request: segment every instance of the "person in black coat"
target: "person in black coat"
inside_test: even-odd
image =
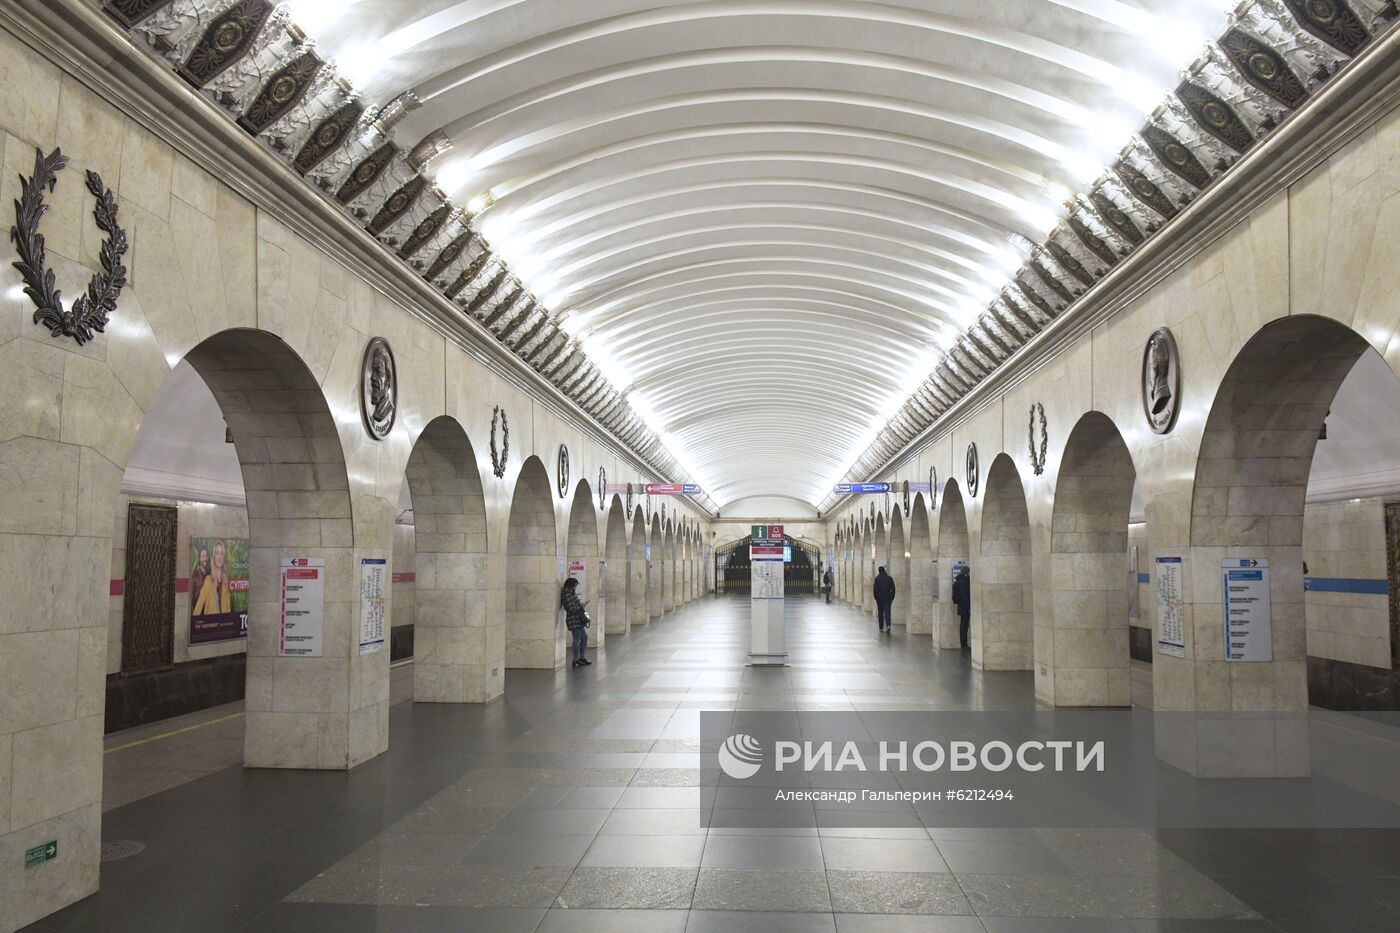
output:
[[[880,566],[873,584],[873,593],[877,608],[877,615],[881,633],[889,632],[891,627],[891,607],[896,595],[896,587],[892,578],[887,572],[885,567]]]
[[[826,603],[830,605],[834,581],[834,575],[829,565],[825,571],[823,577],[823,589],[825,596]]]
[[[952,599],[958,613],[960,621],[960,647],[966,649],[970,647],[970,621],[971,605],[970,576],[968,567],[964,565],[959,571],[952,588]]]
[[[571,635],[574,658],[572,664],[575,668],[593,663],[586,657],[590,619],[586,611],[586,602],[580,600],[577,591],[578,579],[571,577],[565,580],[561,593],[561,604],[565,613],[566,626]]]

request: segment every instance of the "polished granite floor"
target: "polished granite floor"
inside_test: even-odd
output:
[[[613,637],[591,668],[509,672],[505,698],[484,706],[413,705],[409,667],[395,672],[388,753],[348,774],[244,770],[236,765],[241,722],[236,705],[108,738],[105,842],[140,841],[141,853],[104,864],[101,892],[30,929],[102,931],[763,931],[933,931],[937,933],[1030,933],[1034,931],[1364,931],[1400,929],[1400,831],[1179,831],[1031,829],[701,829],[697,805],[716,789],[700,786],[696,754],[699,710],[1024,709],[1034,705],[1030,673],[973,673],[960,652],[934,653],[928,638],[880,637],[870,616],[808,597],[789,600],[789,669],[745,668],[748,601],[711,597],[624,637]]]

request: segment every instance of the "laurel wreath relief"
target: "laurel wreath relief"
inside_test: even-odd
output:
[[[70,310],[65,309],[53,270],[47,268],[44,236],[39,231],[40,222],[48,207],[44,202],[44,191],[54,192],[58,172],[70,161],[57,147],[47,157],[36,147],[34,174],[27,178],[20,174],[21,196],[15,201],[16,221],[10,236],[20,257],[13,265],[21,274],[25,292],[36,305],[33,322],[49,328],[53,337],[70,336],[81,346],[104,330],[122,289],[127,282],[127,270],[121,261],[128,248],[127,234],[117,223],[117,204],[111,190],[105,187],[99,174],[86,170],[86,186],[96,199],[94,217],[98,228],[106,234],[100,248],[99,259],[103,272],[92,275],[85,294],[77,298]]]
[[[500,406],[495,406],[493,412],[490,441],[490,452],[494,477],[503,478],[507,469],[509,450],[509,428],[508,417]],[[501,429],[502,442],[498,451],[497,441],[498,423]]]
[[[1040,402],[1036,402],[1030,407],[1029,428],[1029,449],[1034,475],[1042,475],[1046,464],[1048,441],[1047,420],[1043,406]],[[1038,451],[1036,442],[1037,416],[1039,420],[1040,441]]]

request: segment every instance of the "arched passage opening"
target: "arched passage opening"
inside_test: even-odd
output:
[[[605,563],[602,574],[603,598],[603,620],[601,625],[595,624],[603,633],[615,635],[626,634],[630,627],[630,610],[628,598],[628,531],[625,513],[620,497],[613,495],[609,509],[606,524],[604,557]]]
[[[664,614],[664,536],[659,516],[652,515],[646,553],[647,575],[647,611],[649,620],[658,620]]]
[[[697,542],[695,533],[693,529],[687,529],[684,540],[686,545],[685,555],[686,581],[686,604],[693,602],[698,596],[697,573],[699,565],[697,557]]]
[[[870,536],[866,564],[866,584],[863,589],[862,602],[863,609],[873,615],[876,609],[873,597],[873,582],[877,572],[877,567],[886,564],[888,560],[888,531],[883,515],[877,515],[874,520],[873,530]]]
[[[855,532],[855,558],[851,580],[855,585],[851,598],[851,605],[863,612],[868,612],[867,602],[869,598],[869,566],[871,566],[871,528],[862,515],[860,531]]]
[[[590,629],[590,649],[601,647],[604,643],[606,626],[604,620],[605,606],[602,597],[605,592],[602,582],[603,571],[599,561],[600,549],[597,516],[591,490],[586,480],[581,480],[576,486],[570,507],[566,554],[566,572],[573,576],[581,565],[582,578],[580,598],[587,602],[593,624]]]
[[[695,537],[692,529],[687,528],[683,537],[685,548],[684,554],[685,582],[684,601],[687,605],[697,597],[696,578],[696,570],[697,566]]]
[[[662,612],[672,612],[676,607],[676,541],[673,527],[667,522],[662,525],[662,545],[659,557],[662,585]]]
[[[1268,323],[1253,336],[1231,363],[1212,403],[1202,437],[1192,493],[1188,575],[1198,582],[1191,593],[1191,623],[1184,627],[1180,647],[1163,645],[1161,632],[1154,660],[1154,702],[1158,709],[1250,713],[1248,720],[1220,716],[1158,743],[1159,755],[1194,773],[1227,776],[1296,776],[1310,773],[1307,724],[1296,717],[1308,707],[1307,640],[1302,548],[1307,484],[1320,435],[1340,386],[1369,346],[1363,338],[1334,320],[1301,314]],[[1226,563],[1268,561],[1269,626],[1254,621],[1247,631],[1219,621],[1225,617],[1224,590],[1231,585]],[[1264,733],[1255,717],[1268,711],[1284,716],[1268,732],[1272,746],[1264,749]]]
[[[359,651],[357,557],[391,557],[394,505],[369,496],[355,513],[338,427],[318,380],[294,350],[275,335],[247,328],[218,333],[192,348],[148,406],[132,445],[101,452],[112,461],[127,464],[126,487],[141,490],[101,504],[118,515],[113,558],[122,562],[123,601],[113,640],[120,653],[107,666],[121,677],[189,660],[211,661],[232,651],[246,651],[244,764],[252,767],[344,770],[375,756],[388,747],[388,650]],[[302,573],[324,588],[320,625],[281,630],[282,561],[303,558]],[[160,488],[160,476],[191,482],[205,458],[228,464],[230,508],[185,508],[183,501],[202,494],[188,489],[165,500],[147,493]],[[189,442],[178,412],[199,409],[199,450],[187,454],[171,444]],[[192,512],[224,516],[216,526],[191,520]],[[188,572],[187,595],[177,594],[176,576]],[[94,721],[101,732],[101,706]]]
[[[833,575],[833,599],[844,600],[844,579],[846,566],[845,551],[845,542],[844,531],[838,527],[833,538],[833,557],[831,570]]]
[[[899,508],[894,508],[890,523],[890,534],[887,555],[887,571],[894,580],[896,588],[896,598],[891,608],[891,625],[905,625],[912,595],[909,574],[910,565],[903,517]]]
[[[566,647],[558,612],[558,568],[556,528],[551,485],[547,472],[539,459],[532,456],[523,463],[512,498],[508,523],[506,557],[505,655],[507,668],[551,669],[562,666]]]
[[[941,649],[958,649],[961,643],[960,618],[952,599],[952,584],[961,568],[970,566],[970,544],[965,504],[958,484],[950,479],[942,491],[937,548],[938,560],[937,603],[936,607],[938,622],[934,635],[935,646]]]
[[[982,513],[981,543],[978,570],[972,582],[974,601],[972,616],[972,658],[974,666],[989,670],[1031,670],[1033,662],[1033,597],[1030,523],[1024,488],[1011,457],[1003,452],[994,460],[988,473]]]
[[[643,514],[639,508],[634,510],[632,518],[632,529],[627,554],[628,598],[627,602],[629,627],[646,625],[649,621],[648,602],[648,587],[649,579],[647,555],[647,532]]]
[[[491,659],[499,657],[504,637],[503,620],[488,613],[487,561],[488,547],[486,507],[476,458],[465,432],[455,419],[444,416],[431,421],[417,438],[406,467],[406,480],[412,508],[414,633],[414,700],[422,702],[481,702],[501,693],[502,678],[490,676]]]
[[[1075,426],[1066,442],[1055,489],[1051,534],[1051,609],[1050,630],[1037,632],[1037,697],[1058,706],[1127,706],[1132,702],[1129,633],[1129,586],[1137,587],[1136,568],[1128,566],[1129,523],[1136,473],[1128,448],[1113,422],[1101,412],[1087,412]]]
[[[1310,705],[1339,710],[1400,710],[1400,614],[1391,608],[1400,603],[1400,550],[1390,542],[1400,541],[1400,420],[1376,417],[1377,412],[1400,411],[1400,382],[1391,366],[1372,347],[1362,354],[1335,394],[1319,437],[1308,480],[1303,529],[1304,591]]]
[[[926,501],[921,493],[914,497],[909,521],[907,546],[908,554],[906,613],[904,619],[909,635],[927,635],[933,633],[935,624],[933,594],[934,576],[936,569]]]

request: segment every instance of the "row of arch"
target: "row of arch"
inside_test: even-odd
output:
[[[598,496],[587,479],[577,481],[569,498],[562,538],[557,529],[553,484],[539,456],[530,456],[522,464],[509,505],[503,552],[504,614],[501,648],[505,668],[553,668],[563,665],[566,643],[557,613],[562,577],[581,571],[583,594],[593,619],[594,645],[653,621],[699,597],[704,587],[703,537],[699,527],[648,512],[638,503],[629,516],[621,494]],[[490,605],[492,553],[486,501],[475,454],[463,427],[448,415],[430,421],[415,442],[405,470],[415,523],[415,700],[470,700],[453,689],[454,677],[443,675],[462,665],[461,653],[452,649],[461,626],[491,625],[476,615]]]
[[[833,523],[837,594],[845,601],[872,612],[871,580],[877,566],[885,565],[897,581],[896,619],[912,634],[929,634],[939,649],[958,649],[958,620],[948,592],[955,566],[966,562],[972,573],[971,662],[984,670],[1035,670],[1038,698],[1059,706],[1125,706],[1131,703],[1128,593],[1140,578],[1127,559],[1135,487],[1140,481],[1147,554],[1183,554],[1195,567],[1182,651],[1164,659],[1154,636],[1154,681],[1160,710],[1164,683],[1171,688],[1167,708],[1297,710],[1308,706],[1302,554],[1304,504],[1315,445],[1338,388],[1369,345],[1357,332],[1330,318],[1297,314],[1263,325],[1231,361],[1206,409],[1185,419],[1197,423],[1190,485],[1152,461],[1153,445],[1102,411],[1087,410],[1074,422],[1036,498],[1028,498],[1025,468],[1007,451],[997,453],[973,494],[956,478],[940,484],[933,501],[919,493],[906,516],[898,505],[884,515],[878,508]],[[1217,575],[1222,560],[1245,555],[1269,560],[1271,569],[1271,662],[1235,667],[1226,662]],[[1144,624],[1156,625],[1154,606],[1144,606]],[[1135,456],[1124,435],[1141,448]]]
[[[938,649],[960,648],[959,618],[949,595],[959,566],[972,569],[973,595],[969,646],[974,667],[989,670],[1032,670],[1036,661],[1036,606],[1031,525],[1025,490],[1013,458],[1000,452],[986,474],[978,549],[973,553],[963,486],[951,478],[936,492],[936,511],[923,493],[916,494],[907,517],[897,507],[861,527],[836,533],[836,595],[873,613],[872,581],[878,567],[886,567],[901,594],[893,608],[893,622],[904,625],[910,634],[931,635]],[[1062,646],[1056,677],[1078,678],[1090,688],[1084,705],[1124,706],[1130,701],[1127,565],[1129,515],[1136,475],[1129,452],[1113,422],[1101,412],[1088,412],[1070,433],[1058,478],[1051,539],[1050,587],[1053,617],[1066,623],[1056,635],[1076,643]]]
[[[568,640],[559,606],[561,584],[574,569],[581,570],[596,646],[655,620],[699,597],[705,588],[703,527],[677,507],[667,519],[651,501],[636,503],[629,514],[620,494],[599,493],[586,478],[568,487],[550,472],[539,455],[528,452],[499,482],[490,481],[491,459],[470,440],[462,419],[446,413],[423,419],[410,408],[385,443],[367,441],[357,419],[334,403],[300,355],[273,333],[249,328],[220,331],[192,348],[184,357],[206,383],[224,416],[244,481],[250,555],[245,761],[249,766],[343,768],[369,759],[387,747],[388,657],[355,651],[360,609],[358,560],[390,554],[401,489],[406,486],[413,514],[415,558],[414,571],[414,699],[431,702],[484,702],[502,694],[508,669],[552,669],[562,666]],[[323,561],[327,569],[322,650],[291,661],[279,647],[280,563],[292,556]],[[334,729],[335,740],[317,738]]]

